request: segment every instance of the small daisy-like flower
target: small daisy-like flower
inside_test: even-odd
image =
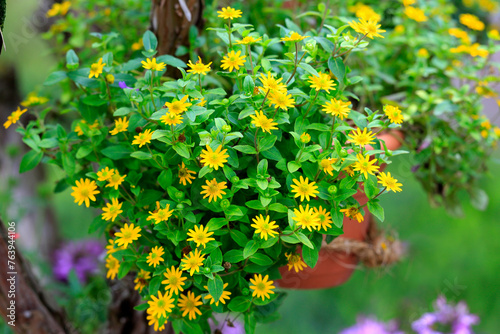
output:
[[[385,105],[383,109],[384,109],[384,112],[391,122],[392,123],[401,124],[403,121],[403,116],[401,110],[396,106],[389,105]]]
[[[165,293],[163,296],[161,292],[158,292],[158,297],[151,296],[152,301],[148,301],[149,306],[148,313],[154,316],[158,315],[163,317],[167,319],[167,313],[171,313],[174,306],[174,299],[171,294]]]
[[[108,245],[106,246],[107,252],[108,255],[112,254],[117,251],[125,249],[125,247],[121,246],[117,246],[117,245],[114,239],[109,239],[108,241]]]
[[[106,278],[108,278],[112,280],[115,279],[115,278],[118,273],[118,272],[120,265],[119,261],[114,257],[112,256],[108,256],[106,259],[106,265],[105,265],[108,270],[107,273]]]
[[[95,76],[95,78],[98,78],[101,73],[103,72],[103,67],[107,64],[103,63],[102,62],[102,58],[100,58],[97,63],[93,63],[91,66],[89,76],[89,78],[91,78]]]
[[[165,107],[167,107],[169,112],[172,113],[180,114],[184,112],[188,109],[188,107],[192,105],[192,103],[188,102],[186,102],[188,98],[188,95],[183,96],[180,101],[167,102],[165,103]]]
[[[314,76],[314,75],[309,77],[309,83],[311,84],[311,88],[314,88],[316,91],[325,90],[328,94],[330,90],[334,89],[336,85],[329,75],[325,73],[320,72],[319,71],[318,76]]]
[[[5,129],[9,128],[11,125],[17,123],[19,120],[21,115],[25,113],[28,110],[26,109],[21,110],[19,106],[15,111],[11,113],[11,115],[7,117],[7,120],[3,125]]]
[[[178,302],[178,306],[183,316],[189,315],[189,320],[193,320],[196,319],[197,315],[202,315],[201,311],[196,307],[204,304],[200,300],[202,296],[196,296],[192,291],[188,291],[187,295],[181,294]]]
[[[166,64],[162,62],[161,63],[157,63],[156,60],[156,58],[152,58],[152,59],[147,58],[146,61],[141,61],[141,63],[145,69],[150,70],[158,71],[162,71],[166,66]]]
[[[54,3],[51,8],[47,11],[46,16],[49,17],[53,17],[59,15],[63,16],[66,15],[71,5],[71,1],[65,1],[61,3]]]
[[[318,207],[320,208],[314,208],[314,212],[316,215],[319,221],[320,226],[319,230],[323,229],[326,231],[327,229],[332,227],[332,225],[331,225],[333,222],[331,217],[331,213],[325,209],[321,206]]]
[[[161,257],[164,253],[164,248],[161,246],[156,246],[151,249],[151,251],[147,257],[147,263],[149,266],[153,266],[154,268],[162,262],[165,260]]]
[[[148,129],[143,132],[139,133],[138,135],[134,136],[134,141],[133,139],[132,145],[139,145],[140,148],[146,144],[151,142],[152,135],[152,131],[149,129]]]
[[[383,172],[382,172],[377,176],[378,182],[379,183],[380,183],[390,191],[391,190],[394,192],[402,192],[401,188],[402,184],[398,183],[397,179],[393,178],[389,171],[387,174]]]
[[[118,172],[118,171],[114,170],[116,171],[108,178],[108,185],[107,183],[106,187],[113,187],[116,191],[118,188],[124,180],[127,175],[120,176]]]
[[[227,189],[226,183],[225,181],[218,183],[216,179],[215,178],[211,181],[206,180],[206,185],[201,186],[204,190],[200,192],[203,196],[204,193],[205,195],[203,198],[209,197],[209,204],[213,199],[215,203],[219,197],[220,198],[222,199],[222,195],[224,195],[227,193],[223,191],[223,189]]]
[[[204,97],[200,99],[195,99],[199,101],[197,104],[198,106],[202,107],[206,105],[207,101]]]
[[[222,150],[222,145],[219,145],[215,151],[208,145],[206,145],[206,149],[202,150],[200,156],[201,160],[200,161],[204,166],[208,166],[216,170],[220,167],[222,168],[224,164],[229,156],[227,153],[227,149]]]
[[[349,7],[349,11],[354,12],[356,16],[356,17],[365,19],[366,20],[370,20],[379,21],[381,20],[381,16],[374,11],[371,7],[360,3],[358,3],[354,6]],[[403,0],[406,1],[416,1],[414,0]]]
[[[259,37],[258,40],[251,36],[247,36],[242,39],[243,40],[236,41],[236,43],[234,44],[247,45],[252,44],[257,42],[261,40],[262,38],[263,37]]]
[[[198,61],[195,63],[193,64],[190,59],[187,65],[191,68],[186,72],[191,73],[205,75],[211,70],[210,65],[213,63],[211,62],[208,64],[203,64],[201,59],[202,58],[198,57]]]
[[[125,117],[124,117],[116,120],[115,121],[115,128],[112,130],[110,132],[111,135],[116,135],[121,132],[125,132],[128,130],[129,122],[127,118]]]
[[[271,291],[276,288],[273,285],[274,281],[270,280],[268,280],[269,276],[267,275],[263,277],[261,274],[254,274],[254,279],[250,278],[250,282],[253,284],[249,286],[251,287],[249,288],[253,290],[252,295],[254,297],[260,298],[263,300],[267,299],[265,298],[270,298],[270,294],[274,294],[274,291]]]
[[[274,119],[269,118],[261,111],[259,115],[259,111],[255,111],[255,115],[250,115],[251,119],[252,117],[252,122],[250,122],[256,126],[256,127],[260,128],[265,132],[271,133],[271,130],[279,129],[275,126],[278,124],[272,120]]]
[[[318,188],[315,182],[313,181],[309,182],[308,178],[306,176],[305,180],[301,175],[298,179],[294,179],[292,180],[295,185],[291,185],[292,191],[292,193],[295,193],[294,198],[301,196],[300,197],[303,202],[305,197],[307,201],[309,201],[311,196],[314,197],[319,193]]]
[[[134,240],[138,240],[140,236],[141,229],[139,226],[135,227],[133,223],[129,225],[125,223],[124,227],[119,230],[121,231],[114,234],[117,238],[115,242],[120,246],[128,247],[129,244],[133,243]]]
[[[368,20],[368,21],[360,17],[359,22],[348,22],[352,29],[353,29],[357,32],[371,39],[373,39],[373,37],[378,37],[383,38],[385,37],[379,34],[385,32],[385,30],[379,29],[382,26],[377,22],[379,21],[372,20]]]
[[[291,272],[292,268],[297,272],[299,272],[303,270],[307,265],[302,259],[302,257],[298,254],[297,254],[289,253],[291,254],[285,253],[285,257],[286,256],[288,261],[287,266],[288,264],[288,270]]]
[[[469,36],[466,31],[463,30],[459,28],[451,28],[447,30],[450,35],[460,39],[464,44],[468,44],[470,43],[470,39]]]
[[[278,91],[286,94],[287,92],[287,86],[283,83],[282,82],[283,78],[275,79],[273,75],[269,72],[267,72],[267,76],[262,73],[260,75],[262,76],[258,79],[262,82],[262,87],[259,87],[260,89],[264,94],[268,92],[278,92]]]
[[[20,103],[21,105],[25,107],[29,107],[43,104],[47,103],[49,100],[48,98],[44,97],[37,96],[35,92],[31,92],[33,93],[29,93],[25,100]]]
[[[167,112],[167,114],[162,116],[160,119],[162,123],[169,125],[173,125],[182,124],[183,117],[181,115],[174,112]]]
[[[80,180],[75,182],[77,185],[72,187],[73,193],[70,194],[75,198],[74,202],[80,205],[85,202],[86,207],[89,207],[91,201],[96,201],[95,195],[101,193],[97,188],[95,181],[90,181],[89,179],[85,179],[81,178]]]
[[[165,278],[161,283],[166,285],[166,290],[170,291],[171,295],[175,293],[177,296],[180,292],[184,291],[183,287],[185,284],[186,277],[182,277],[182,272],[179,268],[175,268],[175,266],[173,266],[169,269],[168,267],[164,274]]]
[[[80,136],[82,136],[84,133],[82,129],[81,128],[81,124],[87,124],[89,129],[91,130],[94,129],[98,129],[99,127],[99,123],[96,119],[92,125],[88,125],[88,124],[85,120],[81,120],[75,127],[74,131]]]
[[[305,144],[309,143],[311,139],[311,137],[308,133],[304,132],[305,133],[302,133],[300,137],[300,141]]]
[[[350,110],[349,106],[351,103],[349,101],[345,102],[339,99],[332,98],[331,100],[324,105],[322,110],[329,114],[331,114],[335,116],[340,118],[342,120],[348,116],[351,109]]]
[[[107,221],[112,220],[110,221],[114,222],[118,215],[124,211],[122,209],[121,211],[122,203],[118,202],[118,199],[112,197],[111,202],[112,203],[108,203],[105,205],[107,206],[102,208],[103,213],[102,214],[103,219]]]
[[[422,9],[410,6],[406,6],[405,9],[404,14],[409,18],[417,22],[424,22],[428,20],[427,16],[426,16],[424,11]]]
[[[288,110],[288,108],[293,108],[295,103],[295,101],[290,93],[288,95],[286,91],[271,91],[268,95],[268,99],[270,104],[274,105],[275,108],[279,108],[284,110]]]
[[[161,317],[160,315],[154,315],[150,312],[152,312],[149,308],[147,311],[147,316],[148,324],[149,326],[153,326],[154,330],[158,332],[158,331],[162,331],[165,329],[165,325],[168,321],[166,319],[162,326],[159,326],[160,321]],[[168,318],[169,317],[165,318],[168,319]]]
[[[185,186],[187,181],[190,184],[192,184],[192,180],[196,179],[194,178],[196,177],[190,174],[196,174],[196,172],[189,170],[185,165],[183,161],[181,164],[182,165],[178,165],[179,169],[178,175],[179,179],[179,183],[184,185]]]
[[[204,259],[205,260],[204,256],[199,249],[194,249],[196,250],[192,251],[187,255],[185,255],[181,261],[182,270],[187,271],[189,271],[192,277],[195,272],[199,272],[199,268],[204,265],[203,264]]]
[[[362,131],[359,127],[357,130],[351,131],[349,135],[348,136],[352,142],[356,145],[365,147],[363,146],[376,143],[372,140],[374,139],[374,134],[366,128]]]
[[[223,291],[222,295],[221,296],[218,301],[215,301],[211,294],[207,294],[204,298],[205,299],[209,299],[210,301],[210,305],[214,304],[215,302],[215,306],[218,306],[220,301],[222,304],[226,304],[226,299],[229,300],[230,298],[231,292],[227,291]],[[224,289],[226,289],[228,285],[228,283],[224,283],[223,288]],[[206,286],[203,287],[208,290],[208,287]]]
[[[147,219],[147,221],[154,220],[154,223],[157,224],[164,221],[168,221],[168,220],[171,216],[173,212],[173,210],[169,210],[170,208],[170,204],[167,204],[165,208],[161,210],[159,202],[157,202],[157,208],[154,212],[149,212],[150,216]]]
[[[279,233],[275,230],[279,227],[275,223],[275,221],[270,221],[270,218],[267,214],[265,218],[264,218],[262,214],[258,216],[257,216],[251,220],[255,223],[254,224],[250,225],[256,229],[255,233],[260,234],[260,238],[263,239],[267,240],[269,235],[272,238]]]
[[[485,29],[485,24],[476,16],[472,14],[464,13],[466,14],[461,14],[459,19],[461,24],[462,24],[473,30],[481,31]]]
[[[331,176],[333,176],[333,169],[334,171],[333,165],[336,163],[337,159],[329,158],[325,159],[322,159],[320,163],[320,166],[323,170],[323,172],[327,173]]]
[[[357,155],[357,159],[358,159],[354,164],[354,171],[358,171],[364,174],[365,179],[368,178],[368,174],[374,175],[374,172],[378,171],[379,167],[379,166],[374,165],[377,161],[376,159],[370,160],[369,155],[365,156],[362,155],[364,154],[358,153]]]
[[[208,226],[203,227],[202,225],[197,226],[195,224],[194,229],[190,229],[187,234],[190,238],[187,239],[187,241],[191,241],[195,242],[197,247],[201,245],[205,248],[207,243],[216,239],[209,237],[215,233],[213,232],[209,232],[208,230]]]
[[[134,288],[135,290],[139,290],[139,292],[142,292],[143,288],[147,286],[148,281],[151,277],[151,276],[150,272],[146,271],[141,269],[134,280],[134,284],[135,282],[136,284]]]
[[[216,12],[220,15],[217,16],[220,18],[232,20],[236,18],[240,18],[242,14],[242,10],[238,10],[228,6],[229,7],[224,8],[224,6],[221,10]]]
[[[290,36],[285,37],[281,38],[281,41],[287,42],[288,41],[296,42],[301,41],[310,36],[303,36],[299,34],[296,32],[292,32]]]
[[[344,213],[346,217],[350,218],[351,219],[356,219],[360,224],[364,219],[364,218],[357,207],[352,207],[345,209],[341,209],[340,212]]]
[[[305,208],[305,210],[302,205],[299,205],[299,210],[295,209],[294,210],[295,217],[292,217],[293,220],[297,221],[297,226],[302,227],[302,230],[306,228],[310,231],[317,229],[320,225],[319,219],[313,209],[309,207],[308,203]]]
[[[221,68],[226,70],[229,69],[229,73],[233,71],[233,69],[239,70],[240,66],[243,66],[245,62],[245,55],[240,56],[241,52],[242,51],[239,51],[235,53],[234,50],[233,50],[223,57]]]

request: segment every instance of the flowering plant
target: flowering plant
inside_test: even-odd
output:
[[[108,48],[107,37],[102,35],[103,43],[94,43],[91,61],[81,61],[74,49],[66,52],[66,68],[50,75],[45,85],[64,84],[72,96],[70,102],[43,109],[36,106],[49,102],[33,95],[27,105],[36,119],[25,127],[20,125],[17,130],[32,149],[21,161],[21,172],[32,169],[42,161],[61,167],[65,176],[57,183],[56,192],[71,187],[75,203],[102,210],[89,227],[89,232],[99,232],[108,238],[106,262],[107,277],[112,280],[134,274],[137,289],[145,302],[135,308],[147,312],[149,323],[158,331],[169,321],[176,332],[193,333],[209,332],[212,313],[231,312],[244,315],[246,333],[253,333],[256,323],[272,319],[283,294],[277,291],[274,280],[281,278],[278,268],[288,264],[288,269],[298,271],[307,266],[314,267],[325,235],[327,243],[341,234],[344,215],[362,221],[362,212],[368,210],[383,221],[385,215],[378,196],[390,191],[401,192],[401,184],[389,173],[380,172],[379,164],[390,164],[392,156],[405,152],[389,150],[376,136],[379,132],[400,127],[402,110],[392,104],[353,110],[352,91],[362,78],[350,76],[351,69],[344,63],[343,56],[363,49],[383,32],[378,23],[362,19],[343,24],[341,17],[325,31],[313,29],[303,34],[290,20],[279,38],[256,34],[251,25],[232,22],[241,16],[241,11],[228,7],[218,12],[227,26],[214,29],[226,44],[219,70],[214,74],[214,65],[199,57],[186,63],[170,55],[156,56],[158,42],[154,34],[147,30],[142,39],[144,50],[128,61],[116,61],[124,55]],[[168,66],[179,68],[182,78],[175,80],[162,77]],[[11,127],[27,109],[18,109],[3,126]],[[322,43],[313,49],[303,47],[307,38],[321,39]],[[352,196],[361,190],[369,201],[361,206]],[[70,117],[51,121],[51,117],[67,113]],[[273,53],[279,44],[283,53]]]

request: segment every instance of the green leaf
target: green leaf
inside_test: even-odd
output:
[[[210,294],[213,298],[214,300],[218,301],[222,295],[223,291],[223,286],[224,284],[221,277],[219,275],[215,275],[214,279],[212,279],[208,280],[208,290]]]
[[[328,61],[328,67],[330,70],[335,76],[339,82],[340,84],[344,81],[346,70],[343,60],[339,57],[335,58],[330,57]]]
[[[67,68],[77,68],[79,64],[79,59],[77,55],[73,49],[71,49],[67,51],[66,56],[66,64]]]
[[[310,268],[314,268],[318,260],[319,256],[319,248],[315,247],[311,248],[307,247],[303,247],[302,250],[302,256],[304,260],[304,261]]]
[[[187,66],[185,62],[180,59],[177,58],[170,55],[163,55],[158,57],[157,58],[157,62],[163,62],[168,65],[174,67],[179,68],[186,68]]]
[[[266,159],[262,159],[257,166],[257,173],[263,176],[267,174],[268,166],[268,161]]]
[[[129,155],[132,157],[141,160],[148,160],[152,158],[152,157],[151,153],[147,152],[138,151],[134,152],[133,152]]]
[[[48,86],[52,85],[61,81],[66,78],[67,78],[67,76],[66,72],[62,71],[57,71],[52,73],[47,77],[47,78],[43,84],[43,85]]]
[[[146,51],[155,50],[156,50],[158,43],[157,39],[155,35],[152,31],[148,30],[144,33],[142,40],[143,38],[143,44]]]
[[[224,261],[226,261],[230,263],[236,263],[240,262],[245,259],[244,258],[243,255],[243,251],[240,249],[233,249],[223,254]]]
[[[175,151],[181,156],[187,159],[191,158],[190,157],[189,147],[184,143],[177,142],[176,144],[172,146]]]
[[[232,148],[243,153],[248,154],[257,154],[257,152],[253,146],[245,145],[237,145]]]
[[[149,294],[152,295],[156,295],[158,292],[160,286],[163,279],[162,276],[156,276],[152,278],[149,285]]]
[[[228,306],[229,310],[233,311],[234,312],[245,312],[250,306],[251,305],[251,301],[246,298],[242,296],[239,296],[234,298],[229,302]]]
[[[301,168],[301,165],[298,163],[294,161],[289,161],[287,165],[288,170],[290,173],[294,173],[296,171]]]
[[[310,240],[301,232],[296,232],[293,234],[297,236],[297,237],[300,241],[302,243],[308,247],[310,248],[314,248],[314,247]]]
[[[282,213],[286,213],[288,212],[288,208],[284,205],[280,203],[274,203],[269,206],[269,210],[278,212]]]
[[[32,169],[36,167],[41,161],[43,157],[43,153],[41,151],[39,152],[34,151],[30,151],[24,155],[22,159],[20,164],[19,173],[23,173]]]
[[[134,262],[132,261],[128,261],[126,262],[122,262],[120,265],[118,273],[118,279],[121,279],[126,276],[134,264]]]
[[[213,218],[207,223],[206,227],[207,226],[209,231],[213,231],[218,230],[222,227],[226,225],[227,225],[228,220],[225,218]]]
[[[81,159],[85,157],[90,154],[93,150],[94,149],[90,146],[81,146],[78,150],[76,154],[76,159]]]
[[[245,77],[243,85],[244,90],[247,95],[252,95],[254,90],[255,84],[251,76],[249,75]]]
[[[244,247],[247,243],[248,239],[241,231],[234,229],[232,229],[230,234],[232,238],[239,246]]]
[[[141,304],[140,304],[134,307],[134,310],[141,311],[143,311],[149,308],[149,304],[147,303],[143,303]]]
[[[126,146],[119,145],[115,145],[113,146],[109,146],[101,150],[101,153],[107,157],[113,160],[117,160],[129,157],[132,152],[132,149]]]
[[[126,107],[122,107],[118,109],[113,113],[113,116],[117,117],[118,116],[123,116],[127,115],[131,112],[131,108]]]
[[[250,240],[246,245],[243,251],[243,256],[245,259],[256,253],[259,248],[259,246],[254,240]]]
[[[268,256],[261,253],[256,253],[249,257],[249,259],[250,261],[261,266],[269,266],[273,264],[273,260]]]
[[[264,152],[269,150],[274,147],[274,145],[277,139],[277,137],[273,135],[266,135],[259,143],[259,152]]]
[[[374,197],[375,196],[379,193],[379,190],[377,186],[372,177],[369,177],[365,180],[364,185],[364,189],[365,193],[369,199]]]
[[[378,203],[378,199],[374,199],[376,200],[372,200],[367,203],[368,210],[379,219],[382,221],[384,221],[384,210],[382,206]]]

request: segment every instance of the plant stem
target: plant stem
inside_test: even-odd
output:
[[[309,106],[303,118],[305,120],[312,106],[316,100],[318,96],[319,92],[319,90],[317,90],[317,92],[313,100],[311,101]]]
[[[200,92],[202,95],[202,84],[201,77],[201,73],[199,73],[199,80]]]
[[[229,43],[229,47],[232,48],[231,33],[231,19],[228,19],[228,24],[229,28],[228,33]]]
[[[157,109],[154,101],[153,88],[153,84],[154,72],[155,71],[151,70],[151,75],[150,92],[151,98],[153,106],[155,110],[156,113]]]
[[[254,140],[254,145],[257,152],[256,156],[257,162],[258,164],[259,162],[259,157],[258,142],[258,138],[257,136],[258,132],[258,128],[257,128],[255,133]]]
[[[252,71],[251,73],[253,76],[254,72],[254,68],[252,58],[251,49],[249,44],[248,43],[247,48],[248,54],[251,66]]]
[[[327,143],[327,147],[325,147],[325,150],[330,148],[332,145],[333,135],[335,123],[336,118],[335,117],[334,115],[332,122],[331,132],[330,134],[329,141]]]

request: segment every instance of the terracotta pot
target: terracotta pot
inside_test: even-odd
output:
[[[280,268],[282,279],[277,281],[278,287],[296,289],[317,289],[333,287],[340,285],[348,280],[356,267],[358,260],[356,256],[351,254],[337,252],[327,249],[322,248],[319,253],[319,260],[314,268],[306,268],[300,272],[289,271],[287,265]],[[365,240],[369,224],[371,214],[365,209],[364,221],[360,223],[349,218],[344,218],[343,223],[344,234],[338,238],[346,238],[361,241]],[[381,134],[377,137],[384,140],[388,149],[395,150],[401,146],[400,141],[403,137],[402,133],[398,131],[394,131],[390,133]],[[361,189],[354,197],[362,206],[369,200]],[[386,166],[381,166],[382,169]]]

